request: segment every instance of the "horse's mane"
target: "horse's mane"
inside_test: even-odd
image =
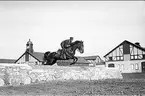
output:
[[[83,41],[75,40],[77,41],[72,42],[71,45],[72,46],[81,42]]]

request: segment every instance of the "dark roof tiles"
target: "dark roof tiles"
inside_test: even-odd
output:
[[[84,56],[83,58],[87,60],[95,60],[98,56],[99,58],[98,54],[97,56]]]
[[[44,53],[40,52],[35,52],[31,53],[31,54],[40,61],[44,61],[43,60]]]
[[[78,61],[75,63],[80,64],[89,64],[89,62],[82,57],[78,57]],[[57,63],[70,63],[74,61],[71,59],[69,60],[58,60]]]
[[[16,60],[14,59],[0,59],[0,63],[15,63]]]

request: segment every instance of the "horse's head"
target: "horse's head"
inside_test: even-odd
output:
[[[84,46],[83,41],[76,41],[72,43],[74,44],[72,45],[75,45],[78,50],[80,53],[84,53]]]

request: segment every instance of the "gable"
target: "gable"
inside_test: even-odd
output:
[[[120,47],[121,50],[122,48],[123,46],[123,51],[122,49],[123,54],[130,54],[130,45],[131,45],[143,51],[144,52],[145,52],[145,48],[142,47],[130,42],[126,40],[124,41],[117,46],[109,52],[103,57],[107,57],[105,56],[112,54],[114,50],[115,50]]]
[[[34,52],[34,54],[32,53],[30,53],[27,51],[23,53],[15,62],[16,64],[19,60],[23,59],[21,60],[25,61],[25,56],[26,54],[30,55],[31,60],[35,61],[34,60],[36,59],[37,61],[41,62],[42,59],[40,59],[42,55],[43,54],[39,55],[38,54],[37,52]],[[33,58],[34,58],[34,59],[33,59]]]
[[[109,52],[104,56],[107,62],[108,61],[120,61],[127,60],[123,58],[125,58],[124,55],[129,55],[129,58],[131,55],[131,58],[128,59],[134,60],[135,58],[135,60],[140,59],[145,59],[145,49],[138,45],[125,40],[125,41],[120,44],[112,50]]]

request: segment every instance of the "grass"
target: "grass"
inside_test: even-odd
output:
[[[145,80],[143,79],[110,79],[106,80],[102,80],[82,81],[79,80],[75,81],[55,81],[47,82],[36,84],[25,85],[19,86],[15,86],[1,87],[0,90],[0,95],[27,95],[34,96],[38,95],[47,96],[83,96],[108,95],[141,95],[145,94]]]

